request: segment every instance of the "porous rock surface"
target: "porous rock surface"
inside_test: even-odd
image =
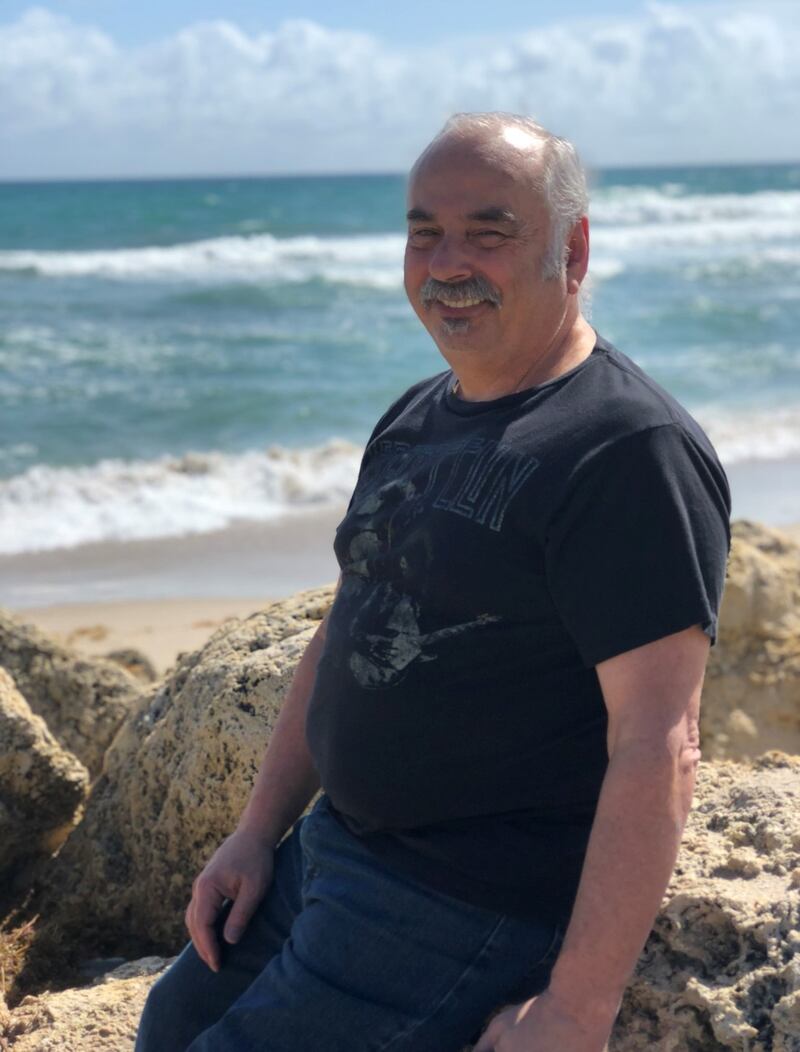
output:
[[[0,1019],[0,1051],[12,1050],[16,1052],[126,1052],[133,1049],[139,1020],[147,993],[169,962],[157,957],[150,957],[126,964],[108,974],[88,988],[72,989],[25,998],[17,1008]]]
[[[628,990],[609,1045],[609,1052],[799,1052],[800,1036],[800,759],[772,752],[751,765],[728,762],[702,763],[696,798],[677,865],[651,935]],[[124,1050],[132,1047],[133,1034],[152,976],[136,971],[141,965],[160,970],[162,962],[138,962],[109,974],[100,986],[25,999],[12,1013],[6,1032],[14,1052]]]
[[[93,788],[83,820],[52,863],[46,876],[41,911],[64,942],[72,940],[86,952],[121,952],[126,956],[145,946],[172,952],[184,941],[183,915],[194,876],[233,827],[244,805],[297,662],[332,601],[333,587],[309,591],[269,606],[246,619],[226,621],[199,652],[183,656],[159,688],[130,715],[107,753],[103,773]]]
[[[34,713],[43,718],[54,737],[80,760],[93,776],[100,771],[105,751],[123,720],[142,695],[143,684],[121,667],[111,661],[81,657],[53,642],[33,625],[25,624],[0,609],[0,663],[9,673]]]
[[[52,852],[66,835],[85,797],[89,783],[88,772],[75,756],[63,749],[50,732],[42,719],[34,714],[6,671],[0,667],[0,877],[5,882],[24,864]]]
[[[703,694],[701,726],[703,752],[706,758],[753,758],[772,748],[800,755],[800,545],[783,532],[743,520],[735,522],[717,644],[711,651]]]
[[[729,762],[701,763],[696,797],[673,878],[623,1004],[608,1050],[614,1052],[800,1052],[800,759],[772,752],[750,765]]]
[[[138,649],[130,647],[124,647],[108,652],[104,655],[105,660],[113,662],[120,666],[140,681],[147,684],[153,683],[159,678],[154,665],[146,655]]]

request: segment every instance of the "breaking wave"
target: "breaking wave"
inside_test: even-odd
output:
[[[402,283],[403,234],[388,233],[363,236],[337,237],[305,236],[278,238],[270,234],[219,237],[166,246],[133,247],[86,251],[0,251],[0,272],[47,278],[93,277],[124,281],[232,282],[279,284],[318,281],[384,290],[400,290]],[[676,194],[648,187],[617,188],[597,191],[591,211],[596,252],[592,271],[598,279],[615,277],[625,269],[625,256],[642,248],[716,252],[729,246],[747,246],[748,254],[767,252],[783,263],[800,263],[796,244],[800,236],[800,192],[765,191],[749,194]]]
[[[349,442],[334,440],[320,446],[302,449],[275,447],[236,454],[190,453],[144,461],[103,460],[93,465],[70,468],[39,465],[0,483],[0,553],[9,554],[71,547],[90,542],[139,540],[215,531],[239,521],[265,521],[299,509],[339,504],[349,498],[358,470],[362,450]]]

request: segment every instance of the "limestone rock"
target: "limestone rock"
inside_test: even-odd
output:
[[[0,609],[0,665],[6,668],[33,711],[45,721],[55,738],[87,767],[92,775],[100,771],[105,751],[124,718],[142,694],[142,684],[118,665],[105,660],[79,657],[54,643],[32,625],[24,624]]]
[[[608,1049],[616,1052],[799,1052],[800,1036],[800,893],[795,875],[800,867],[800,759],[772,752],[750,766],[732,763],[702,763],[695,802],[676,868],[654,928],[627,993]]]
[[[89,778],[86,769],[74,756],[62,748],[50,732],[42,719],[34,714],[6,671],[0,667],[0,877],[6,880],[25,863],[38,856],[51,853],[66,835],[88,789]]]
[[[112,952],[130,955],[147,947],[175,951],[184,940],[183,915],[194,877],[224,837],[232,831],[245,802],[298,660],[332,600],[332,588],[312,591],[272,605],[245,620],[228,620],[198,653],[184,655],[157,691],[128,718],[107,754],[103,774],[94,787],[82,821],[51,866],[46,878],[45,901],[38,909],[63,941],[78,940],[85,954]]]
[[[704,757],[750,759],[772,748],[800,755],[800,545],[779,531],[745,521],[734,523],[732,549],[721,613],[718,643],[711,651],[703,695],[701,726]]]
[[[111,651],[104,655],[105,659],[113,662],[123,668],[137,679],[148,684],[154,682],[159,678],[154,665],[146,655],[138,649],[125,647]]]
[[[125,1052],[133,1049],[140,1016],[149,989],[170,962],[156,957],[150,957],[123,965],[88,988],[72,989],[25,998],[16,1009],[6,1016],[5,1025],[0,1020],[0,1048],[21,1052]]]

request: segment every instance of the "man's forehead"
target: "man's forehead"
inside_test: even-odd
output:
[[[453,138],[433,143],[421,156],[411,171],[408,187],[408,203],[410,208],[427,208],[424,198],[453,197],[459,190],[465,197],[472,196],[477,208],[518,211],[519,203],[515,209],[511,202],[522,193],[528,205],[540,197],[538,179],[541,164],[538,149],[520,148],[495,135],[492,140],[478,139],[461,140]],[[531,138],[526,136],[526,143],[530,144]]]

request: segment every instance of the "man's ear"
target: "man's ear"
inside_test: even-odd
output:
[[[589,255],[589,228],[588,217],[584,216],[575,223],[568,241],[568,252],[566,270],[566,276],[567,290],[569,294],[577,294],[588,269]]]

